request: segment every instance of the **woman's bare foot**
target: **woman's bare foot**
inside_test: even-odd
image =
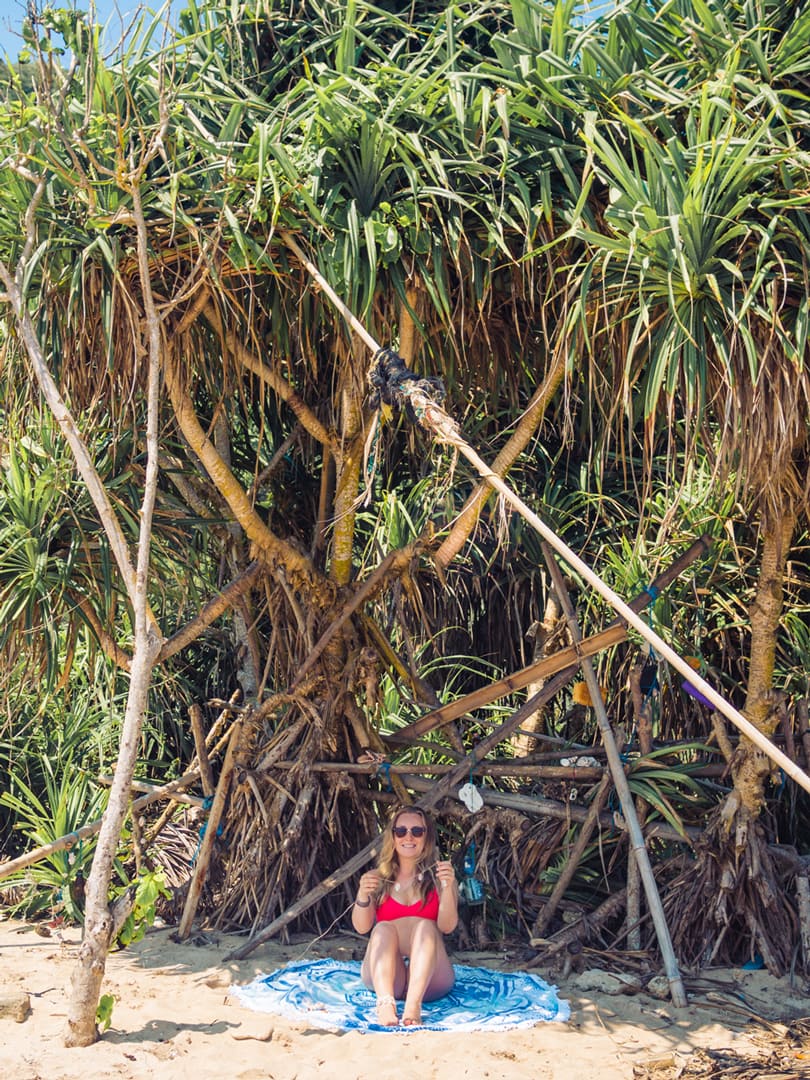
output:
[[[419,1026],[422,1024],[421,1011],[420,1009],[407,1008],[403,1016],[402,1023],[403,1026]]]
[[[375,1006],[378,1020],[383,1026],[397,1026],[399,1022],[397,1011],[395,998],[391,995],[378,995]]]

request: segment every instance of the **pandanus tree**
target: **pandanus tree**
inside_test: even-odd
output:
[[[572,233],[584,243],[581,319],[592,341],[589,393],[608,431],[640,430],[649,463],[665,443],[690,455],[701,447],[714,457],[718,485],[732,486],[760,532],[759,579],[751,605],[743,712],[763,733],[772,736],[784,711],[784,699],[773,683],[786,562],[799,519],[806,512],[809,438],[808,303],[807,159],[802,137],[808,120],[805,93],[810,61],[808,12],[772,4],[708,5],[699,10],[679,4],[616,19],[616,30],[642,57],[643,66],[615,84],[609,97],[588,111],[582,130],[589,157],[582,176],[596,221],[573,220]],[[772,972],[786,971],[793,948],[789,914],[766,850],[759,820],[771,767],[761,752],[744,739],[730,764],[734,789],[719,808],[700,859],[679,884],[671,906],[675,937],[690,962],[759,952]]]
[[[396,634],[353,614],[382,595],[379,612],[393,611],[381,590],[395,577],[406,580],[417,553],[437,547],[432,533],[446,522],[430,500],[401,548],[379,552],[357,528],[358,497],[394,466],[380,446],[374,472],[363,475],[368,358],[315,288],[290,247],[302,245],[353,309],[411,362],[497,401],[530,397],[550,372],[510,457],[529,439],[563,370],[554,334],[537,334],[541,299],[565,306],[544,260],[542,274],[525,257],[553,232],[548,175],[535,185],[536,144],[512,151],[506,95],[486,74],[492,36],[503,27],[504,7],[420,9],[408,19],[356,4],[293,18],[271,3],[262,17],[190,4],[176,43],[155,55],[146,25],[113,66],[104,66],[95,29],[77,12],[31,12],[38,65],[34,96],[11,95],[3,113],[2,268],[13,346],[36,375],[91,491],[106,538],[87,547],[87,581],[109,575],[108,550],[114,550],[120,577],[115,604],[100,603],[89,584],[81,597],[84,617],[113,662],[130,670],[128,718],[113,791],[88,888],[87,931],[70,1014],[71,1042],[90,1042],[105,956],[121,915],[108,905],[107,890],[153,669],[196,640],[229,607],[248,721],[240,745],[246,778],[235,793],[235,819],[250,822],[220,897],[223,923],[267,920],[352,848],[371,811],[350,784],[310,776],[305,765],[326,755],[345,760],[380,744],[370,720],[379,668],[391,664],[425,694],[418,672],[398,657]],[[178,539],[203,535],[207,543],[190,547],[198,574],[218,551],[221,577],[233,583],[199,612],[175,608],[186,570],[169,556]],[[132,432],[128,459],[103,471],[94,438],[100,423]],[[139,510],[122,499],[115,477],[122,467],[143,478],[145,500]],[[64,69],[47,42],[58,31],[72,53]],[[163,537],[165,578],[155,576],[153,537]],[[273,782],[268,772],[278,759],[301,768]],[[129,563],[127,524],[138,537],[138,570]],[[323,837],[305,827],[314,815],[327,824]],[[545,145],[559,137],[550,123]]]

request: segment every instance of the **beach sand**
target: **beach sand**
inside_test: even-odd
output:
[[[205,932],[180,945],[170,940],[171,928],[152,929],[142,941],[108,958],[103,993],[115,995],[111,1028],[90,1048],[66,1049],[63,1044],[67,990],[80,937],[77,929],[53,928],[45,938],[42,927],[8,919],[0,924],[1,998],[28,993],[31,1007],[24,1021],[0,1017],[0,1076],[7,1080],[67,1080],[108,1077],[156,1080],[227,1078],[231,1080],[308,1080],[325,1075],[362,1080],[402,1080],[403,1075],[460,1080],[464,1077],[546,1080],[616,1080],[647,1076],[662,1080],[678,1076],[699,1049],[728,1054],[730,1060],[770,1063],[769,1076],[810,1076],[810,1039],[801,1039],[810,1005],[805,986],[758,971],[718,970],[702,973],[699,983],[686,980],[691,1002],[683,1010],[643,993],[613,995],[583,988],[589,979],[580,974],[561,980],[539,968],[538,972],[571,1004],[571,1021],[496,1033],[333,1033],[246,1009],[229,998],[229,985],[247,982],[292,960],[329,955],[339,959],[360,959],[363,941],[343,934],[316,941],[297,935],[291,944],[267,943],[240,963],[224,963],[225,955],[244,941],[244,937]],[[519,958],[494,950],[488,953],[454,953],[454,961],[519,971]],[[773,1071],[777,1058],[784,1071]]]

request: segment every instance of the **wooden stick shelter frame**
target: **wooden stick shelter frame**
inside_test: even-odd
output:
[[[708,683],[639,616],[635,608],[644,608],[651,594],[646,593],[627,604],[542,521],[468,445],[455,422],[416,381],[403,383],[400,390],[420,424],[440,442],[453,447],[471,463],[482,478],[537,531],[547,545],[551,571],[565,605],[574,644],[568,649],[447,706],[432,711],[398,733],[392,741],[410,741],[488,701],[525,686],[539,678],[551,676],[545,686],[435,784],[414,805],[426,809],[438,803],[490,749],[502,741],[568,682],[573,673],[583,666],[593,702],[602,698],[588,657],[624,638],[630,625],[719,711],[801,786],[810,793],[810,778]],[[637,857],[665,963],[674,1005],[686,1005],[686,996],[674,957],[674,953],[624,771],[602,701],[600,726],[613,780],[620,795],[633,851]],[[620,622],[593,638],[581,639],[576,616],[551,552],[560,556],[617,611]],[[379,836],[238,949],[228,955],[227,960],[242,959],[363,867],[379,851]],[[382,348],[349,310],[291,236],[282,231],[281,238],[376,357]]]

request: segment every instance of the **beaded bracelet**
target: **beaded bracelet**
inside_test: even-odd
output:
[[[361,901],[357,899],[354,902],[355,906],[362,908],[366,908],[370,906],[371,901],[369,898],[365,901]]]

